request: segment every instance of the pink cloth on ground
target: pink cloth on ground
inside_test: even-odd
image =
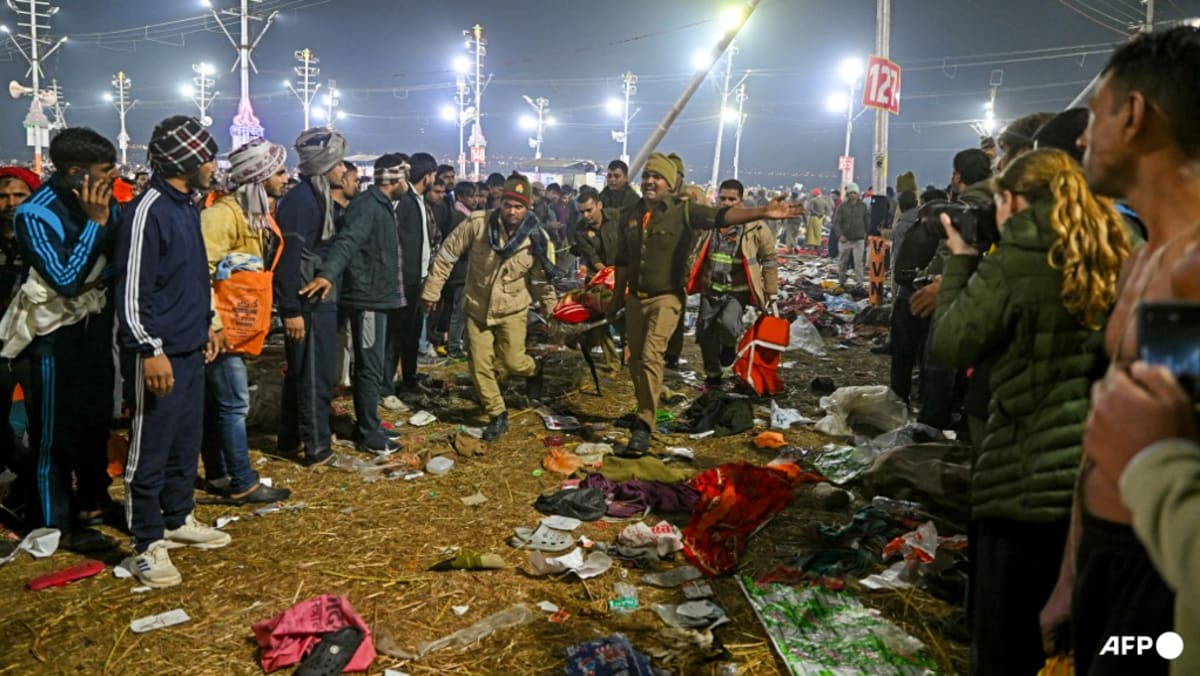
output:
[[[348,625],[355,626],[364,632],[364,639],[344,671],[365,671],[370,667],[376,656],[370,631],[363,619],[356,613],[345,596],[321,595],[296,604],[273,619],[255,623],[252,627],[257,642],[262,650],[261,666],[267,673],[299,663],[306,655],[326,634]]]

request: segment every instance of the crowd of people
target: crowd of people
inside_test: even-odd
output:
[[[0,295],[11,296],[1,326],[0,419],[7,420],[15,386],[25,392],[28,444],[0,433],[0,462],[19,476],[8,503],[29,525],[58,528],[66,549],[88,553],[120,546],[94,526],[113,524],[132,536],[131,570],[144,584],[161,588],[182,582],[167,550],[177,546],[222,548],[231,537],[193,517],[196,486],[237,503],[277,502],[290,492],[262,482],[250,464],[246,422],[251,400],[246,358],[259,355],[274,323],[283,326],[286,373],[281,398],[277,451],[312,467],[332,462],[331,405],[338,384],[352,393],[358,451],[385,456],[399,450],[400,438],[379,415],[423,387],[421,370],[437,358],[465,359],[491,442],[508,431],[502,378],[522,378],[529,400],[541,399],[546,374],[525,349],[531,309],[552,316],[561,276],[613,275],[608,322],[579,337],[616,374],[627,363],[637,402],[626,454],[649,452],[665,371],[679,363],[687,295],[700,295],[695,331],[707,388],[724,388],[747,307],[777,315],[779,249],[835,257],[839,283],[866,283],[865,242],[874,235],[891,241],[890,387],[929,426],[957,431],[972,444],[969,608],[972,673],[1035,674],[1047,654],[1073,647],[1077,673],[1164,673],[1166,661],[1105,651],[1110,636],[1177,634],[1189,645],[1174,673],[1200,672],[1200,551],[1200,445],[1193,400],[1177,373],[1142,361],[1139,312],[1145,302],[1196,301],[1200,233],[1200,94],[1177,83],[1200,81],[1200,29],[1183,27],[1138,36],[1113,53],[1087,109],[1029,115],[953,158],[948,188],[919,188],[911,172],[878,195],[852,184],[754,203],[737,179],[715,186],[715,205],[685,180],[681,157],[651,154],[634,189],[625,162],[609,163],[604,190],[534,182],[518,173],[470,183],[426,152],[383,154],[366,181],[346,158],[347,140],[329,127],[306,130],[292,144],[300,163],[292,179],[285,147],[260,138],[233,150],[217,185],[217,143],[193,117],[171,116],[156,127],[148,144],[150,171],[123,182],[112,142],[86,127],[61,129],[48,148],[54,172],[45,179],[22,167],[0,167]],[[128,406],[130,425],[123,509],[108,496],[109,431]]]

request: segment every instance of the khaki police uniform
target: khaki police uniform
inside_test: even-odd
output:
[[[663,382],[664,358],[668,343],[678,324],[684,307],[684,296],[690,270],[689,262],[694,231],[714,228],[720,209],[673,197],[667,197],[650,207],[643,202],[623,210],[616,264],[617,268],[625,268],[628,287],[626,328],[631,360],[630,364],[638,405],[638,417],[654,430],[656,408]]]

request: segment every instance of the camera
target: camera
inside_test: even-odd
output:
[[[941,214],[948,215],[952,224],[966,243],[973,246],[982,252],[998,241],[1000,237],[994,202],[951,202],[944,200],[933,200],[922,206],[919,214],[920,222],[930,236],[945,239],[946,233],[940,219]]]

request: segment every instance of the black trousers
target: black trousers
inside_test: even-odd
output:
[[[385,366],[389,369],[387,374],[391,383],[398,368],[402,374],[402,385],[406,388],[416,387],[420,337],[425,315],[420,301],[421,285],[405,285],[406,306],[390,312],[388,319],[388,329]]]
[[[337,308],[332,304],[322,304],[311,310],[305,310],[301,315],[305,323],[305,338],[300,341],[286,340],[285,347],[287,370],[283,385],[280,429],[277,442],[280,449],[286,452],[301,447],[310,458],[322,455],[331,445],[330,412],[335,376],[338,325],[337,320]]]
[[[890,333],[891,359],[890,386],[900,399],[907,402],[911,395],[913,367],[923,363],[924,349],[929,332],[930,318],[919,318],[913,315],[907,298],[897,298],[892,312]]]
[[[370,449],[385,450],[388,441],[383,432],[378,410],[383,392],[390,391],[391,383],[385,368],[386,341],[388,329],[388,311],[354,310],[350,316],[355,365],[352,382],[358,441]]]
[[[199,350],[188,354],[169,357],[175,382],[172,390],[164,396],[159,397],[145,388],[142,356],[129,354],[122,366],[131,378],[135,394],[134,412],[131,426],[129,452],[124,478],[126,490],[126,515],[136,552],[144,552],[152,542],[162,539],[164,529],[180,528],[194,508],[194,489],[202,440],[203,412],[205,389],[205,369],[203,352]]]
[[[28,376],[23,383],[31,452],[36,454],[37,525],[65,530],[73,529],[78,512],[98,510],[110,501],[107,490],[111,482],[107,474],[107,441],[113,406],[114,365],[111,350],[111,318],[92,317],[56,331],[52,354],[25,356]],[[11,436],[6,415],[4,419],[6,433]],[[11,400],[11,388],[6,398]]]
[[[1131,527],[1097,518],[1086,513],[1082,514],[1082,531],[1076,559],[1076,579],[1072,601],[1073,634],[1077,674],[1092,676],[1135,674],[1142,676],[1167,675],[1170,663],[1152,649],[1140,656],[1133,653],[1127,655],[1099,654],[1105,642],[1112,636],[1149,636],[1155,638],[1173,629],[1174,595],[1160,577]]]
[[[971,629],[970,673],[974,676],[1034,676],[1044,664],[1046,657],[1042,646],[1039,615],[1057,580],[1069,525],[1068,521],[1039,524],[996,519],[981,519],[973,523],[969,540],[970,556],[973,563],[968,606]]]
[[[921,408],[918,421],[941,430],[950,429],[954,421],[954,415],[961,404],[961,396],[959,384],[960,376],[959,370],[945,365],[934,357],[931,352],[932,322],[930,322],[926,339],[922,348],[924,359],[921,370],[921,387],[920,396]]]

